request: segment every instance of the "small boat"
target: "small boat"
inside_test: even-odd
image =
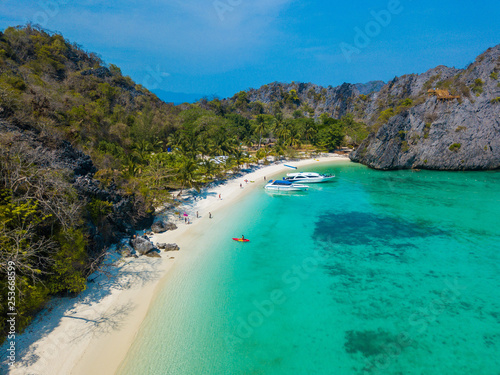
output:
[[[313,172],[298,172],[296,173],[288,173],[286,177],[284,177],[285,180],[293,183],[298,182],[315,183],[319,183],[329,181],[335,177],[335,175],[329,175],[321,174]]]
[[[300,184],[296,184],[286,180],[270,180],[268,184],[265,185],[265,189],[267,190],[284,191],[306,191],[309,187],[310,186]]]
[[[250,241],[249,239],[237,238],[231,238],[235,241],[242,242],[250,242]]]

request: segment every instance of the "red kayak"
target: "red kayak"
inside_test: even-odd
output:
[[[235,241],[244,242],[250,242],[250,241],[249,239],[235,238],[231,238]]]

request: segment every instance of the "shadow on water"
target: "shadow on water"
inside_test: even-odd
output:
[[[317,240],[334,244],[353,246],[365,245],[368,246],[377,246],[379,245],[390,246],[395,248],[410,247],[414,246],[406,240],[417,238],[436,236],[445,234],[445,232],[420,222],[412,222],[402,219],[362,212],[340,212],[320,215],[314,230],[314,236]],[[404,240],[403,244],[397,240]]]
[[[396,335],[382,329],[374,330],[354,331],[355,330],[346,331],[345,338],[344,348],[346,352],[351,354],[360,353],[365,357],[371,357],[383,355],[387,353],[387,349],[392,346],[399,347],[409,346],[410,343],[404,341],[404,345],[401,345],[401,339],[400,335]]]
[[[419,257],[422,241],[427,242],[433,237],[450,235],[422,221],[411,221],[386,215],[363,212],[330,212],[321,215],[316,223],[313,235],[325,256],[322,267],[331,278],[332,299],[340,306],[344,306],[350,314],[364,320],[368,320],[374,317],[382,319],[391,319],[400,298],[408,289],[404,281],[408,277],[413,278],[410,284],[414,284],[419,277],[405,275],[408,265],[414,264]],[[356,337],[352,336],[352,341],[356,341]],[[373,339],[373,343],[379,340]]]

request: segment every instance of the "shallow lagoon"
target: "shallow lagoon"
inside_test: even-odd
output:
[[[186,250],[165,281],[121,369],[120,374],[498,374],[500,343],[500,172],[373,171],[359,164],[345,163],[307,169],[321,172],[334,171],[337,177],[332,183],[312,185],[307,194],[268,194],[261,188],[249,193],[242,202],[218,212],[211,229],[195,234],[197,246]],[[251,243],[238,243],[230,240],[243,234]]]

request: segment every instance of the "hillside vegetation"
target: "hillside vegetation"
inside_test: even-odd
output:
[[[438,67],[420,75],[397,77],[389,83],[373,82],[363,85],[343,84],[337,87],[323,87],[308,83],[271,83],[260,88],[241,91],[226,99],[202,99],[198,103],[176,106],[166,103],[122,73],[119,67],[104,63],[96,54],[87,52],[58,35],[28,25],[8,28],[0,35],[0,313],[6,317],[9,264],[16,272],[16,296],[17,330],[22,331],[51,296],[77,293],[85,289],[87,277],[98,268],[107,247],[121,238],[151,225],[154,209],[173,202],[172,192],[200,186],[225,177],[248,163],[268,162],[270,158],[295,157],[333,150],[341,146],[359,147],[351,158],[376,168],[491,169],[499,167],[500,157],[498,108],[500,95],[498,76],[500,64],[499,47],[488,50],[465,70]],[[458,98],[442,100],[428,93],[429,89],[445,90]],[[2,319],[0,330],[5,335],[7,328]]]
[[[190,105],[175,106],[164,103],[142,86],[136,84],[115,65],[106,65],[96,54],[87,52],[58,35],[28,25],[24,27],[10,27],[0,34],[0,262],[1,315],[6,317],[9,264],[15,264],[17,328],[21,332],[50,297],[59,294],[77,293],[85,289],[87,276],[98,267],[107,246],[137,229],[150,226],[154,208],[172,201],[172,190],[197,187],[237,170],[243,164],[273,157],[294,156],[301,150],[310,153],[333,149],[347,142],[357,143],[368,134],[364,126],[349,116],[339,120],[326,115],[318,119],[306,113],[289,115],[287,111],[274,111],[272,115],[252,109],[244,96],[231,108],[218,99]],[[0,329],[4,334],[7,328],[3,319]]]

